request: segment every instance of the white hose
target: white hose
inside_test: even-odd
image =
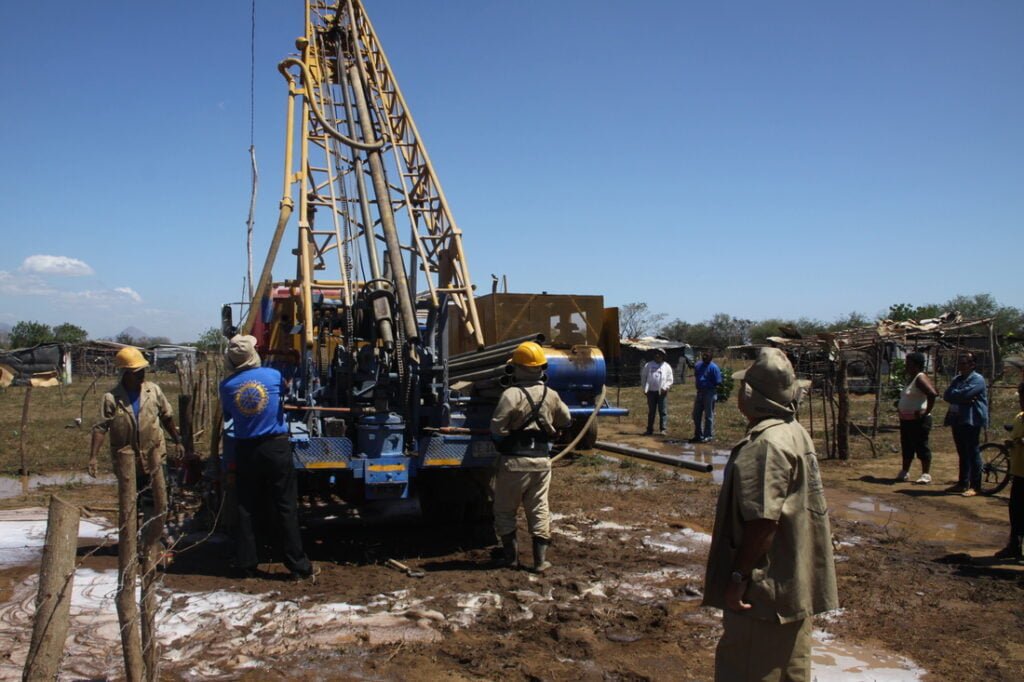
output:
[[[603,386],[600,394],[595,401],[594,409],[584,425],[580,430],[576,437],[556,456],[551,459],[552,464],[556,462],[574,449],[582,438],[588,431],[591,425],[596,418],[605,400],[606,390],[607,386]]]

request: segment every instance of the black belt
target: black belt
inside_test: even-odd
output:
[[[259,443],[277,439],[289,438],[290,434],[288,433],[278,433],[276,434],[269,434],[247,438],[238,438],[237,441],[248,443]]]

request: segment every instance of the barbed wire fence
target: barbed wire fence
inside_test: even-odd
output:
[[[131,448],[113,452],[112,462],[118,490],[116,537],[118,552],[118,579],[114,601],[118,619],[125,678],[131,682],[159,680],[161,655],[158,638],[159,593],[169,562],[174,555],[202,547],[221,528],[228,497],[222,485],[213,505],[210,495],[202,495],[200,505],[214,506],[204,535],[191,536],[186,546],[181,531],[174,538],[165,533],[172,511],[169,492],[173,487],[165,476],[164,462],[155,449],[146,454],[143,476],[136,476],[141,457]],[[113,544],[114,529],[96,546],[77,557],[77,522],[83,511],[91,515],[90,507],[70,505],[54,494],[51,501],[31,643],[23,671],[23,680],[55,680],[65,655],[64,644],[69,626],[69,607],[76,569]],[[188,425],[187,453],[193,456],[195,437],[210,433],[208,463],[219,461],[220,411],[217,389],[221,368],[216,359],[207,358],[198,363],[186,360],[178,364],[180,385],[190,411],[179,415]],[[73,516],[73,540],[51,541],[50,529],[57,533],[68,527]],[[203,481],[208,487],[214,484],[207,465]],[[192,430],[192,424],[201,424],[200,430]],[[221,476],[217,466],[215,477]]]

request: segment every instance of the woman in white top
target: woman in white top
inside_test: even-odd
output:
[[[897,482],[906,482],[909,477],[909,470],[915,455],[921,460],[922,473],[915,483],[926,484],[931,482],[930,467],[932,456],[928,442],[932,421],[931,412],[938,394],[924,370],[925,357],[920,351],[907,354],[905,361],[905,374],[909,382],[901,392],[898,406],[900,421],[900,434],[902,453],[902,467],[897,477]]]

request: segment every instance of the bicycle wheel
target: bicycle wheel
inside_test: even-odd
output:
[[[986,495],[996,494],[1008,484],[1010,476],[1009,457],[1006,447],[999,443],[986,443],[980,447],[982,463],[982,476],[980,492]]]

